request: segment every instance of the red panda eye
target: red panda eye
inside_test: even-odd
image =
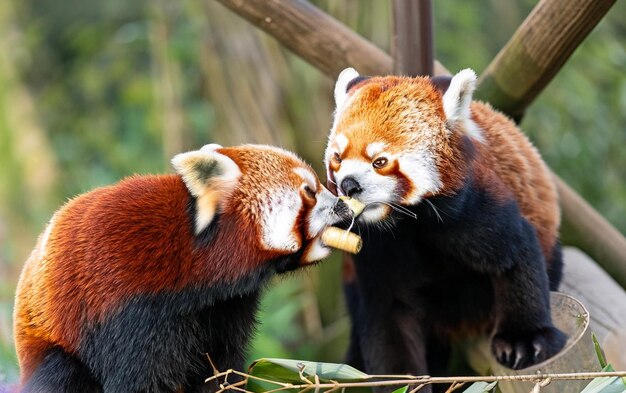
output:
[[[388,159],[384,157],[381,157],[374,160],[372,164],[374,168],[379,169],[383,167],[388,163]]]
[[[333,158],[333,160],[337,163],[341,163],[341,158],[338,153],[334,153]]]
[[[315,192],[309,185],[305,184],[303,187],[303,189],[308,197],[312,199],[315,199],[316,195]]]

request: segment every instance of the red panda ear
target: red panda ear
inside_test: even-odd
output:
[[[196,215],[195,230],[198,234],[210,224],[223,201],[235,186],[241,173],[239,168],[233,160],[217,151],[221,146],[213,144],[204,146],[201,150],[178,154],[172,160],[173,167],[181,177],[192,196],[196,197]]]
[[[445,89],[442,100],[448,126],[459,125],[465,134],[480,142],[485,142],[480,127],[471,119],[470,106],[472,101],[472,97],[476,84],[476,75],[472,69],[464,69],[458,73],[447,82],[444,77],[440,80],[432,80],[435,87],[441,90]],[[458,130],[458,127],[453,128]]]
[[[345,68],[339,75],[337,80],[335,84],[334,93],[335,103],[337,109],[341,108],[347,99],[350,82],[359,77],[359,73],[353,68]]]
[[[476,75],[472,69],[464,69],[455,75],[451,80],[447,89],[443,95],[443,106],[448,122],[455,122],[459,120],[463,121],[470,118],[470,106],[474,89],[476,84]]]

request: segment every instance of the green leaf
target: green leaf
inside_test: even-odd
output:
[[[476,382],[474,383],[469,387],[462,392],[464,393],[484,393],[489,392],[496,386],[497,382],[498,381],[495,381],[490,383],[484,382]]]
[[[585,388],[581,393],[626,393],[626,386],[620,377],[602,377],[593,379]],[[615,371],[613,367],[608,363],[602,370],[604,372],[610,372]]]
[[[596,353],[596,355],[599,361],[600,365],[603,369],[607,366],[607,362],[602,349],[597,339],[596,335],[592,332],[591,334]]]
[[[371,380],[370,376],[350,366],[344,364],[326,363],[287,359],[264,358],[256,361],[251,365],[248,373],[252,376],[278,382],[296,385],[302,385],[308,383],[300,377],[300,371],[305,379],[313,383],[315,382],[315,376],[319,377],[319,383],[346,382],[365,382]],[[253,392],[262,392],[278,388],[279,385],[249,377],[246,389]],[[355,393],[370,393],[373,391],[369,388],[348,388],[349,391]],[[286,391],[293,392],[297,392],[299,389],[291,389]]]
[[[402,387],[395,390],[391,393],[407,393],[409,390],[409,385]]]

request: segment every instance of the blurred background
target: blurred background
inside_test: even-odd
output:
[[[295,151],[313,165],[323,179],[322,154],[331,119],[333,82],[263,33],[212,0],[149,1],[3,0],[0,6],[0,382],[18,378],[12,335],[13,295],[21,267],[51,214],[70,197],[135,173],[170,172],[169,160],[175,153],[214,142],[226,145],[248,142],[276,144]],[[521,124],[552,168],[622,232],[626,232],[626,20],[626,2],[618,1],[532,106]],[[340,362],[346,345],[349,324],[341,295],[339,254],[329,260],[321,265],[279,280],[264,297],[259,330],[248,358],[287,357]],[[435,54],[452,73],[469,66],[480,74],[537,2],[528,0],[495,0],[476,2],[441,0],[434,2]],[[391,25],[390,2],[369,0],[317,0],[312,2],[389,52]]]

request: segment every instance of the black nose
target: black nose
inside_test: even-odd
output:
[[[352,210],[349,207],[343,200],[339,199],[337,199],[337,201],[333,207],[333,213],[337,215],[341,220],[350,220],[353,216]]]
[[[352,177],[345,177],[347,178],[343,179],[340,186],[344,194],[348,196],[351,196],[358,193],[362,191],[362,190],[358,182]]]

